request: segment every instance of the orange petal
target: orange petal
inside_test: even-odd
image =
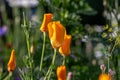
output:
[[[112,80],[111,76],[108,74],[102,73],[101,75],[100,73],[99,80]]]
[[[64,40],[63,44],[59,49],[60,54],[64,56],[68,56],[70,54],[70,50],[71,38],[72,38],[71,35],[66,35]]]
[[[57,67],[57,76],[58,80],[66,80],[66,66],[61,66]]]
[[[50,39],[53,35],[53,30],[52,26],[53,22],[50,22],[48,25],[48,29],[49,37]]]
[[[62,24],[61,25],[59,21],[55,21],[57,22],[53,22],[49,24],[48,25],[49,38],[50,38],[52,46],[54,47],[52,48],[58,48],[63,44],[65,33],[66,32],[65,28]]]
[[[16,51],[12,50],[10,58],[8,64],[8,71],[14,71],[16,66],[15,56],[15,52]]]
[[[44,18],[41,26],[40,29],[42,32],[47,32],[48,30],[47,26],[50,21],[51,23],[52,19],[52,14],[50,13],[46,14],[44,14]]]

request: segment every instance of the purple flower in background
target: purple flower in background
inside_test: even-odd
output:
[[[7,33],[8,29],[6,26],[2,26],[4,27],[0,27],[0,36],[3,36]]]
[[[72,72],[68,72],[67,79],[68,80],[73,80],[72,77],[73,77],[73,73]]]
[[[115,71],[111,69],[109,69],[109,73],[112,77],[113,76],[115,75]]]

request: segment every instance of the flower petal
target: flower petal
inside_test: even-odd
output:
[[[66,66],[61,66],[57,67],[57,76],[58,80],[66,80]]]
[[[60,54],[64,56],[68,56],[70,54],[70,50],[71,38],[72,38],[71,35],[66,35],[64,40],[63,44],[59,49]]]
[[[42,32],[47,32],[48,30],[47,26],[50,21],[51,23],[52,19],[52,14],[50,13],[46,14],[44,14],[44,18],[41,26],[40,29]]]
[[[8,64],[8,71],[14,71],[16,66],[15,56],[15,52],[16,51],[12,50],[10,58]]]

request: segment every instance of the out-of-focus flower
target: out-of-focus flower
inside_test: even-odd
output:
[[[102,35],[103,38],[106,38],[107,37],[107,33],[104,32]]]
[[[8,0],[10,6],[13,7],[33,7],[38,5],[39,4],[38,0]]]
[[[15,53],[14,48],[11,53],[11,54],[8,64],[8,71],[10,72],[15,70],[16,64],[15,57]]]
[[[106,68],[105,64],[101,64],[100,67],[100,68],[104,74]]]
[[[30,51],[32,55],[34,52],[34,45],[32,44],[30,48]]]
[[[66,80],[66,66],[62,65],[64,66],[61,66],[57,67],[57,76],[58,80]]]
[[[53,21],[55,22],[50,22],[48,25],[48,31],[50,40],[53,47],[53,48],[57,48],[56,49],[60,47],[61,45],[62,47],[62,43],[63,44],[66,31],[64,26],[59,22],[61,21]]]
[[[47,28],[48,23],[52,21],[52,16],[54,16],[50,13],[46,13],[48,14],[44,14],[44,18],[41,26],[40,29],[42,32],[47,32],[48,30],[48,26]]]
[[[4,27],[0,27],[0,36],[3,36],[7,33],[8,29],[6,26],[2,26]]]
[[[110,28],[109,27],[108,32],[112,32],[113,30],[114,29]]]
[[[86,36],[83,36],[82,41],[83,42],[87,42],[88,40],[88,35],[84,35]]]
[[[109,69],[109,73],[112,77],[113,76],[115,75],[115,71],[111,69]]]
[[[71,37],[72,39],[71,35],[65,35],[65,38],[63,44],[59,49],[60,54],[64,56],[68,56],[70,53],[70,49]]]
[[[103,27],[103,30],[106,30],[110,27],[107,25]]]
[[[69,72],[67,76],[67,80],[74,80],[72,79],[73,73],[72,72]]]
[[[120,35],[117,35],[116,38],[116,42],[119,47],[120,44]]]
[[[94,28],[96,32],[102,32],[103,31],[102,26],[100,26],[96,25]]]
[[[103,52],[101,50],[105,49],[105,45],[104,47],[103,43],[98,43],[94,48],[94,56],[98,59],[99,59],[103,56]]]
[[[103,73],[99,75],[99,80],[111,80],[112,79],[110,75],[108,74]]]
[[[98,59],[100,59],[103,55],[102,51],[95,51],[95,57]]]

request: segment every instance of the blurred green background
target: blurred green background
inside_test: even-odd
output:
[[[16,0],[0,0],[0,71],[5,74],[7,73],[7,63],[9,59],[10,53],[12,49],[15,49],[16,55],[17,67],[15,71],[18,75],[15,74],[15,80],[17,80],[16,76],[19,76],[18,68],[24,68],[24,67],[26,63],[23,63],[24,59],[25,57],[26,59],[27,51],[25,36],[22,26],[23,22],[23,12],[24,12],[27,18],[28,23],[31,25],[30,30],[30,42],[33,47],[34,47],[33,54],[32,52],[34,59],[34,65],[36,69],[36,72],[39,66],[41,54],[43,39],[43,35],[41,31],[39,29],[41,25],[43,18],[44,13],[52,13],[53,15],[53,20],[59,20],[66,27],[67,33],[72,35],[71,50],[71,55],[66,58],[67,73],[68,72],[72,72],[73,75],[72,80],[97,80],[99,75],[101,72],[100,68],[100,64],[107,64],[106,54],[105,56],[103,49],[108,49],[112,47],[114,43],[114,39],[112,37],[112,41],[108,40],[110,39],[110,34],[115,35],[113,34],[116,29],[119,30],[120,18],[119,11],[120,13],[120,1],[118,0],[64,0],[20,0],[22,1]],[[116,71],[115,79],[113,80],[119,80],[120,78],[120,51],[119,46],[117,46],[114,51],[114,55],[115,59],[110,61],[110,67],[114,70]],[[50,65],[53,53],[53,48],[52,48],[47,34],[46,47],[44,60],[43,67],[43,73],[47,70],[49,65]],[[58,52],[57,56],[56,65],[60,65],[62,61],[62,57]],[[110,25],[109,26],[109,29],[112,28],[112,32],[103,29],[106,24]],[[108,35],[104,38],[102,37],[103,33],[107,34]],[[56,75],[53,75],[53,80],[56,80]],[[35,75],[37,78],[37,73]],[[118,68],[114,67],[117,66]]]

